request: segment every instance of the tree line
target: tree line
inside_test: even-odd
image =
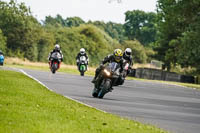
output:
[[[102,58],[108,54],[113,52],[114,48],[121,48],[123,51],[126,47],[130,47],[133,51],[133,59],[135,63],[143,63],[150,62],[150,60],[155,59],[163,62],[165,67],[170,71],[172,67],[179,66],[184,68],[191,67],[195,68],[195,72],[199,72],[200,67],[200,47],[199,43],[200,27],[200,2],[195,0],[188,1],[186,0],[157,0],[157,13],[138,10],[129,11],[125,12],[125,23],[121,24],[112,22],[94,21],[90,21],[86,22],[79,17],[73,17],[63,18],[59,13],[56,17],[48,16],[41,23],[31,14],[31,10],[23,3],[18,3],[13,0],[9,2],[4,2],[0,1],[0,48],[7,56],[11,56],[22,58],[26,58],[32,61],[39,61],[46,62],[48,54],[56,43],[60,44],[64,55],[64,62],[67,64],[75,64],[75,57],[81,47],[84,47],[90,58],[90,65],[97,65]]]

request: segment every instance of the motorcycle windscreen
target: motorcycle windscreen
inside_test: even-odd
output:
[[[81,56],[80,59],[80,61],[86,61],[86,57],[85,56]]]
[[[112,72],[115,72],[118,67],[118,63],[114,62],[113,62],[109,64],[109,67]]]
[[[51,56],[51,58],[58,60],[61,59],[61,54],[58,52],[54,52]]]

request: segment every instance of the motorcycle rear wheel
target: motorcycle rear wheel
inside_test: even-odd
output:
[[[80,75],[83,76],[84,76],[84,72],[80,72]]]

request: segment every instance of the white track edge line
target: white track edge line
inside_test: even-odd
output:
[[[23,73],[25,75],[29,77],[37,82],[49,90],[55,93],[57,92],[55,92],[51,89],[48,87],[43,83],[34,77],[26,73],[24,70],[20,69],[18,70]],[[93,108],[104,113],[109,113],[107,112],[102,110],[94,107],[85,103],[79,101],[67,96],[63,95],[61,95],[71,100],[86,106],[92,108]]]

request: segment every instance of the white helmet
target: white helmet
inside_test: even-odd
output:
[[[55,46],[55,50],[60,50],[60,48],[59,44],[56,44]]]
[[[82,48],[80,50],[81,55],[85,54],[85,50],[86,49]]]
[[[126,48],[125,51],[125,55],[126,57],[130,57],[132,53],[132,50],[130,48]]]

